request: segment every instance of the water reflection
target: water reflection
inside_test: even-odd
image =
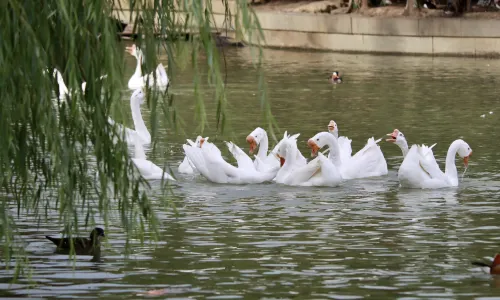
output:
[[[196,126],[186,126],[186,134],[177,132],[161,118],[157,152],[148,151],[148,158],[160,166],[168,165],[179,180],[174,188],[176,212],[168,208],[157,213],[161,221],[160,242],[156,244],[134,240],[130,258],[124,259],[124,233],[118,224],[106,229],[107,240],[100,263],[89,262],[90,257],[80,255],[74,264],[64,255],[53,255],[53,246],[42,237],[59,231],[57,214],[48,210],[49,222],[37,222],[30,213],[22,213],[18,224],[33,266],[32,277],[37,286],[24,279],[18,285],[7,286],[13,272],[0,271],[0,296],[133,298],[155,288],[166,292],[162,297],[219,299],[242,298],[331,298],[335,299],[388,298],[465,298],[497,296],[497,280],[470,265],[470,261],[491,256],[499,250],[498,202],[500,185],[497,118],[479,118],[484,112],[495,111],[497,98],[495,78],[500,74],[500,61],[472,59],[353,55],[266,50],[266,75],[273,112],[280,127],[290,133],[300,132],[299,147],[308,158],[305,141],[319,131],[326,130],[329,119],[336,119],[341,134],[351,138],[354,151],[359,150],[370,136],[380,137],[396,128],[404,132],[409,143],[437,144],[433,150],[439,164],[443,166],[447,149],[454,139],[462,137],[475,149],[469,167],[458,188],[426,191],[399,188],[396,173],[402,161],[400,148],[384,142],[381,147],[389,166],[389,174],[383,177],[349,181],[336,188],[300,188],[271,184],[232,186],[212,184],[202,178],[177,174],[177,167],[184,157],[181,146],[186,139],[197,136]],[[246,49],[228,50],[228,91],[231,127],[226,136],[216,136],[215,118],[209,117],[207,135],[218,143],[229,136],[246,149],[245,136],[258,126],[263,126],[256,84],[257,75],[252,68],[250,51]],[[172,92],[175,96],[176,112],[188,125],[197,124],[193,117],[194,97],[191,70],[177,70]],[[333,69],[343,73],[345,84],[329,85],[326,78]],[[153,183],[151,193],[157,204],[164,204],[155,190],[160,188],[160,183]],[[216,107],[211,101],[205,109],[213,117]],[[201,95],[208,98],[214,96],[205,85]],[[135,60],[129,60],[128,71],[132,74]],[[124,108],[128,107],[129,94],[124,93]],[[143,116],[147,120],[151,115],[143,108]]]

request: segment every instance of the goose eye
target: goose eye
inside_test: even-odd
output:
[[[319,138],[317,138],[317,141],[319,141]]]

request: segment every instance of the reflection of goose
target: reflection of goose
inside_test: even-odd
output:
[[[151,136],[144,122],[140,109],[140,105],[144,103],[145,95],[141,89],[136,89],[133,93],[130,99],[130,104],[135,130],[123,126],[123,125],[115,123],[115,121],[110,118],[108,120],[111,125],[116,125],[118,128],[118,132],[123,136],[125,141],[130,145],[134,145],[135,141],[137,141],[142,144],[147,144],[151,143]]]
[[[145,87],[146,85],[163,90],[167,89],[169,85],[169,80],[164,66],[160,63],[157,67],[155,71],[147,75],[143,76],[142,73],[142,64],[144,57],[142,50],[138,49],[135,44],[130,47],[126,47],[126,51],[130,54],[135,57],[137,61],[136,68],[134,73],[128,82],[128,88],[132,90]]]
[[[160,167],[156,165],[152,162],[147,159],[144,150],[142,146],[138,141],[134,141],[135,150],[135,154],[132,160],[134,164],[143,178],[147,180],[158,180],[163,179],[172,181],[176,181],[171,175],[163,171]]]

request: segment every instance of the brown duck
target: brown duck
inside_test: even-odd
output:
[[[493,274],[500,275],[500,254],[496,254],[492,262],[488,263],[480,262],[472,262],[473,265],[483,267],[489,267],[490,269],[490,274]]]
[[[57,247],[56,252],[61,253],[65,253],[70,251],[71,240],[73,240],[74,248],[76,255],[95,255],[100,253],[100,243],[101,239],[106,236],[102,228],[96,227],[91,232],[89,238],[80,237],[72,238],[55,238],[50,236],[46,236],[46,238],[54,243]]]

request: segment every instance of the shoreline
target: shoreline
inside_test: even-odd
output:
[[[425,14],[429,11],[435,15],[416,16],[381,16],[377,11],[385,10],[397,14],[403,11],[404,7],[392,6],[372,8],[348,14],[317,13],[295,12],[284,11],[273,4],[273,9],[266,8],[266,4],[253,6],[262,29],[266,41],[261,46],[277,49],[296,49],[335,52],[410,55],[500,58],[500,12],[472,12],[460,17],[446,17],[437,15],[443,10],[422,10]],[[214,15],[214,30],[219,29],[224,37],[226,21],[224,14],[225,9],[222,3],[212,2],[212,8]],[[235,2],[229,0],[229,8],[234,14],[235,8]],[[248,44],[258,44],[258,41],[245,39],[241,42]],[[228,29],[227,38],[234,38],[234,32]],[[128,20],[127,12],[120,12],[119,16]],[[182,19],[184,13],[177,12]],[[319,1],[311,3],[322,3],[326,1]],[[365,15],[370,12],[375,15]],[[484,18],[478,18],[479,13]]]

